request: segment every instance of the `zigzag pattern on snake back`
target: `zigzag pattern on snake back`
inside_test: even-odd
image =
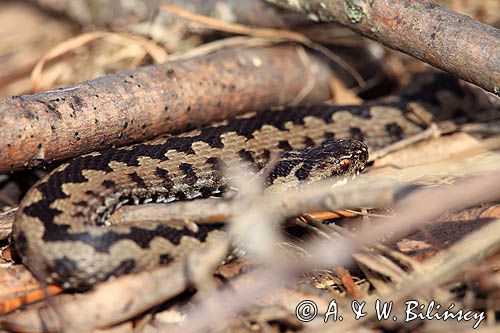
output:
[[[166,202],[212,196],[224,191],[228,181],[221,172],[221,167],[241,162],[257,170],[264,169],[272,154],[287,152],[268,175],[267,185],[314,181],[319,178],[352,174],[362,170],[367,160],[367,150],[365,144],[352,140],[332,141],[339,138],[363,140],[371,149],[381,147],[421,131],[426,127],[411,111],[415,105],[427,105],[460,113],[467,104],[467,96],[456,80],[444,75],[436,75],[431,80],[423,79],[409,86],[413,92],[403,91],[400,95],[381,102],[356,106],[318,106],[254,112],[182,134],[165,136],[151,141],[120,148],[114,148],[81,156],[61,165],[36,184],[26,195],[22,201],[14,224],[13,235],[17,250],[23,261],[38,277],[70,287],[87,286],[110,277],[169,262],[204,242],[223,236],[223,224],[209,225],[200,224],[196,231],[187,227],[161,224],[123,225],[108,225],[106,218],[121,205],[136,202]]]

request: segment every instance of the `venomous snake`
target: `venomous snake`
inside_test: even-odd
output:
[[[171,226],[164,224],[110,225],[106,220],[110,213],[125,203],[152,202],[166,202],[212,196],[224,191],[228,181],[221,171],[222,167],[241,162],[257,170],[262,170],[274,154],[280,153],[281,157],[267,174],[266,181],[267,185],[313,181],[319,178],[352,174],[362,170],[368,158],[366,144],[351,139],[363,140],[370,149],[381,147],[423,130],[426,125],[411,112],[417,104],[460,112],[466,105],[467,96],[456,80],[444,75],[434,75],[431,80],[422,79],[418,86],[414,83],[396,97],[357,106],[330,106],[302,107],[254,112],[177,135],[169,135],[139,144],[92,153],[72,159],[55,169],[30,189],[21,202],[13,230],[13,237],[18,254],[37,277],[69,287],[89,286],[100,280],[170,262],[204,241],[222,236],[222,224],[199,225],[195,231],[185,226]]]

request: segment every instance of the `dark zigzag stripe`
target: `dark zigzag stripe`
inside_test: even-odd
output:
[[[318,117],[328,123],[332,122],[332,115],[337,112],[345,111],[359,117],[367,119],[371,119],[370,110],[373,105],[367,104],[355,106],[334,106],[324,105],[312,107],[302,107],[271,111],[267,110],[256,112],[254,116],[247,118],[232,119],[227,125],[213,126],[208,126],[201,129],[198,135],[184,137],[168,136],[164,144],[152,144],[144,143],[136,144],[131,148],[126,149],[112,148],[104,150],[94,155],[85,155],[72,159],[67,168],[51,175],[47,182],[37,187],[42,195],[42,200],[24,208],[24,213],[30,216],[37,217],[46,225],[52,222],[55,216],[59,214],[58,210],[48,208],[55,200],[68,198],[63,192],[61,186],[66,183],[80,183],[88,181],[82,174],[82,170],[98,170],[108,172],[113,171],[109,166],[111,161],[121,162],[129,166],[138,166],[140,157],[148,157],[162,161],[168,160],[165,154],[169,149],[190,154],[195,153],[192,149],[192,143],[201,141],[208,143],[211,147],[222,148],[221,135],[228,132],[233,132],[251,139],[255,131],[266,124],[271,125],[286,132],[285,123],[290,122],[296,125],[304,124],[304,117],[309,116]],[[406,102],[396,102],[378,104],[376,105],[398,108],[404,113],[410,111]],[[263,154],[269,158],[269,149]]]
[[[138,227],[130,227],[128,233],[116,232],[111,229],[99,236],[92,235],[87,232],[78,233],[70,232],[68,225],[59,225],[51,224],[46,227],[47,229],[43,236],[43,240],[47,242],[60,241],[80,241],[93,247],[96,252],[108,253],[110,247],[118,241],[123,240],[132,240],[139,246],[144,249],[148,248],[151,241],[158,236],[165,238],[175,245],[179,245],[182,237],[187,236],[193,237],[202,242],[206,240],[207,235],[212,231],[217,230],[221,230],[225,225],[223,222],[216,224],[200,224],[197,233],[185,228],[181,229],[172,228],[166,225],[158,225],[155,229],[149,230]]]

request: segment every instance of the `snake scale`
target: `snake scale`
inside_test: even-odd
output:
[[[13,229],[13,237],[18,254],[37,277],[69,287],[89,286],[101,280],[153,266],[170,262],[209,239],[220,237],[223,224],[200,224],[196,230],[183,226],[170,226],[165,224],[111,225],[106,220],[109,214],[125,203],[166,202],[212,196],[224,191],[227,182],[220,168],[239,162],[261,171],[275,153],[282,156],[267,174],[266,182],[269,187],[277,184],[314,181],[318,178],[353,174],[362,170],[368,158],[366,144],[350,139],[363,140],[370,149],[379,148],[423,130],[426,126],[412,111],[416,105],[459,113],[466,107],[467,96],[457,80],[441,74],[412,83],[398,95],[378,102],[354,106],[332,106],[300,107],[253,112],[178,135],[169,135],[146,142],[125,147],[108,149],[75,158],[53,170],[30,189],[21,202]]]

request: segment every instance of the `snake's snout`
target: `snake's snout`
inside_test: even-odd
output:
[[[366,145],[360,141],[349,139],[343,140],[327,140],[318,145],[312,146],[299,151],[291,151],[284,153],[268,174],[267,180],[266,184],[269,186],[286,183],[288,187],[293,186],[297,186],[301,183],[308,183],[330,178],[337,178],[357,175],[363,170],[368,160],[368,149]]]

